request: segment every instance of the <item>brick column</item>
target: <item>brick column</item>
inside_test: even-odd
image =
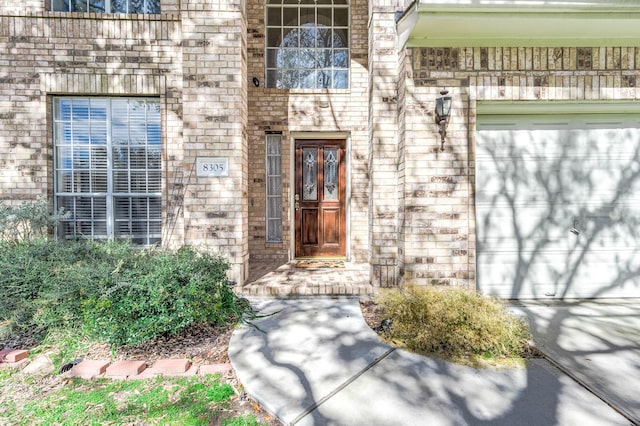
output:
[[[437,285],[468,286],[471,269],[474,259],[471,245],[475,236],[470,230],[470,217],[473,207],[473,195],[471,191],[468,137],[469,99],[466,79],[442,78],[407,80],[404,109],[406,113],[404,146],[403,219],[402,242],[405,264],[404,283]],[[452,114],[448,125],[444,151],[440,147],[440,138],[433,114],[436,99],[444,86],[453,96]]]
[[[369,5],[369,156],[370,186],[369,213],[369,236],[370,248],[369,257],[371,282],[378,287],[397,284],[398,272],[397,262],[398,254],[398,173],[397,169],[398,153],[398,112],[397,105],[398,57],[396,50],[396,31],[394,15],[397,8],[395,0],[372,0]]]
[[[241,285],[247,277],[248,259],[247,157],[246,127],[247,123],[246,26],[246,17],[241,0],[195,0],[182,3],[184,87],[183,92],[184,154],[185,169],[195,168],[197,157],[219,157],[228,159],[228,177],[199,177],[194,169],[184,200],[185,242],[208,247],[209,251],[222,253],[232,264],[230,279]]]

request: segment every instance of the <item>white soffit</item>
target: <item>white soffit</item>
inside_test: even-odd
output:
[[[640,0],[614,1],[582,0],[499,1],[467,0],[416,0],[397,22],[399,47],[559,47],[639,46],[640,42]]]

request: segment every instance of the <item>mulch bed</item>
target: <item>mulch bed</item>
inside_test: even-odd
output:
[[[162,336],[145,343],[134,346],[116,348],[114,357],[118,360],[124,359],[131,360],[142,360],[152,363],[159,359],[165,359],[186,358],[196,365],[223,363],[229,362],[227,351],[229,342],[233,331],[233,327],[223,327],[207,325],[191,326],[176,336]],[[105,344],[95,344],[90,348],[87,358],[94,359],[110,359],[112,355],[110,347]]]

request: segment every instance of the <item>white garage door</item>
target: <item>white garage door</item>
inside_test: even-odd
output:
[[[640,118],[636,116],[599,117],[582,115],[566,116],[480,116],[478,117],[476,154],[477,280],[480,292],[504,298],[558,298],[640,297]]]

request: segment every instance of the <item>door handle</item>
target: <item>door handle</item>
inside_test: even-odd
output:
[[[573,227],[569,231],[575,235],[579,235],[580,234],[579,227],[579,221],[578,219],[574,219],[573,223]]]
[[[298,211],[300,209],[300,205],[299,201],[295,201],[294,205],[295,211]]]

